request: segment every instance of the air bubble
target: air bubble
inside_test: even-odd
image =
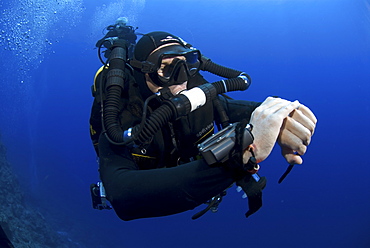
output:
[[[25,67],[22,71],[24,75],[28,71],[27,67],[37,68],[44,60],[44,55],[55,54],[53,50],[54,43],[58,43],[58,38],[63,34],[64,30],[59,31],[55,31],[54,26],[60,21],[65,21],[72,26],[81,16],[78,7],[82,5],[83,0],[55,0],[51,1],[33,0],[28,0],[24,1],[13,1],[17,2],[12,8],[0,10],[1,15],[0,20],[0,51],[9,51],[15,58],[14,62],[21,64]],[[56,38],[53,37],[47,38],[47,34],[53,30]],[[18,77],[18,83],[26,79]],[[68,26],[66,29],[69,30]]]

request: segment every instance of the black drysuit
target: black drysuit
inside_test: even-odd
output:
[[[123,220],[162,216],[178,213],[195,208],[226,189],[235,181],[235,171],[225,164],[220,164],[209,166],[198,154],[197,144],[209,137],[214,132],[214,123],[218,118],[213,102],[209,101],[203,106],[187,115],[169,123],[157,132],[150,143],[143,147],[117,146],[110,143],[104,135],[100,135],[99,142],[100,176],[105,188],[107,196],[117,215]],[[219,99],[227,113],[231,123],[239,121],[244,118],[249,119],[252,112],[261,103],[238,100],[232,100],[220,95]],[[136,113],[138,109],[135,105],[136,100],[124,102],[121,117],[123,131],[141,122],[140,113]],[[142,103],[150,93],[140,72],[135,72],[135,79],[141,83],[131,84],[122,96],[132,99],[134,94]],[[198,74],[189,80],[188,89],[207,82]],[[150,111],[154,110],[162,103],[156,99],[149,101]]]

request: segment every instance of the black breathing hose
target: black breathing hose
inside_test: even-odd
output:
[[[104,104],[102,115],[103,130],[106,130],[106,135],[109,141],[113,143],[116,141],[120,142],[122,139],[122,130],[119,124],[118,118],[120,110],[120,103],[122,90],[124,89],[125,75],[125,67],[127,59],[127,46],[124,40],[119,39],[114,42],[112,46],[112,51],[109,60],[109,69],[107,74],[107,78],[105,88],[106,96],[106,100]]]
[[[247,77],[250,85],[251,81],[251,79],[249,75],[241,71],[240,71],[226,67],[220,65],[215,63],[208,58],[203,55],[202,54],[202,59],[201,57],[202,63],[201,70],[210,72],[221,77],[228,78],[228,79],[233,78],[235,78],[241,75],[243,75]]]
[[[228,78],[235,78],[239,76],[245,76],[248,80],[250,86],[252,80],[250,76],[244,72],[243,72],[226,67],[220,65],[213,62],[207,57],[203,55],[202,54],[201,61],[202,61],[200,70],[207,71],[221,77]],[[229,124],[229,119],[224,108],[223,108],[219,99],[215,98],[213,101],[214,106],[217,110],[217,112],[219,115],[219,119],[220,123],[219,124],[221,129],[227,127]]]
[[[143,144],[151,140],[154,135],[164,124],[169,122],[173,118],[177,118],[183,116],[204,105],[208,101],[214,99],[217,95],[231,91],[241,91],[245,90],[249,87],[249,83],[245,76],[230,79],[218,81],[214,83],[210,83],[204,84],[186,91],[184,91],[166,101],[163,105],[156,109],[146,121],[143,127],[135,126],[132,131],[133,138],[137,144]],[[140,128],[141,132],[137,132]]]
[[[125,76],[125,66],[127,59],[127,44],[122,40],[116,40],[113,45],[111,55],[109,59],[109,70],[107,74],[107,79],[105,87],[106,96],[106,100],[103,107],[102,117],[103,129],[107,138],[112,144],[123,145],[133,141],[138,145],[147,143],[161,127],[172,119],[176,119],[189,113],[202,106],[208,101],[215,99],[218,94],[234,91],[242,91],[248,89],[251,81],[250,77],[245,73],[216,64],[206,57],[202,56],[203,64],[201,70],[208,71],[222,77],[231,79],[218,81],[212,84],[208,83],[182,92],[164,102],[164,104],[157,109],[142,123],[132,128],[131,134],[127,137],[128,130],[124,131],[119,124],[120,102],[122,92],[124,88]]]

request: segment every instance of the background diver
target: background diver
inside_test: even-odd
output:
[[[313,113],[306,107],[297,101],[293,102],[279,98],[269,97],[261,103],[241,100],[234,100],[223,94],[230,91],[247,89],[251,82],[250,76],[243,72],[218,65],[202,55],[200,51],[180,38],[167,32],[152,32],[142,36],[135,47],[133,59],[128,60],[127,49],[130,44],[116,40],[110,48],[111,55],[105,64],[97,73],[92,88],[94,99],[90,120],[90,134],[96,152],[99,158],[99,171],[102,184],[91,186],[94,206],[101,209],[107,206],[98,200],[108,199],[119,218],[126,220],[170,215],[193,209],[204,203],[217,205],[227,189],[234,183],[241,187],[248,197],[249,209],[247,217],[259,209],[262,204],[262,191],[266,182],[265,177],[258,177],[259,163],[267,158],[276,142],[280,145],[282,154],[289,164],[300,164],[313,135],[317,120]],[[199,72],[208,71],[224,78],[212,84],[208,83]]]
[[[126,41],[127,41],[128,52],[128,56],[130,59],[133,55],[133,53],[134,47],[136,43],[137,36],[135,33],[136,29],[137,31],[137,26],[135,29],[133,26],[127,25],[128,21],[129,20],[125,17],[119,17],[116,21],[114,25],[110,25],[106,27],[107,32],[104,37],[97,41],[95,46],[100,49],[103,46],[108,49],[106,50],[103,52],[105,58],[109,58],[110,52],[111,50],[109,49],[112,45],[114,40],[117,39],[122,39]]]

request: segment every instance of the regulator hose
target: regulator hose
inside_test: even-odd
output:
[[[204,105],[208,101],[213,100],[217,95],[231,91],[242,91],[247,89],[250,84],[248,80],[245,76],[238,76],[240,77],[218,81],[214,83],[207,83],[182,92],[164,102],[164,104],[154,111],[148,119],[145,122],[143,127],[135,126],[132,130],[132,137],[136,144],[138,145],[147,143],[163,125],[169,122],[172,118],[176,119],[187,114]]]

